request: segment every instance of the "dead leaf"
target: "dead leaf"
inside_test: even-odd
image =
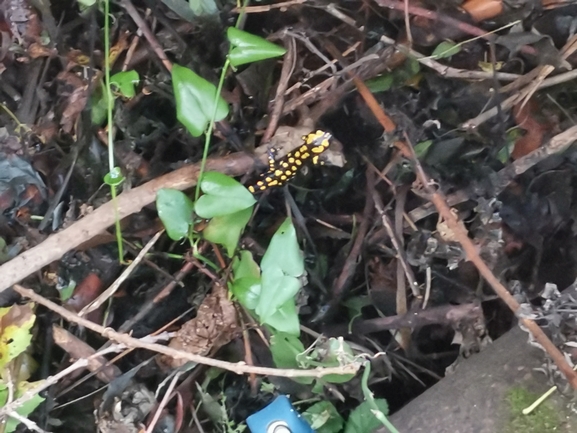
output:
[[[228,291],[218,283],[213,286],[213,292],[206,297],[201,305],[195,318],[185,323],[170,342],[168,347],[199,355],[206,355],[218,349],[231,341],[237,328],[236,309],[228,297]],[[160,359],[161,364],[174,368],[184,365],[187,361],[182,359],[175,359],[163,355]]]

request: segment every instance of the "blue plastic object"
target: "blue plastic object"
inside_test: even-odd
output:
[[[310,426],[300,415],[294,408],[286,396],[280,395],[271,403],[263,409],[248,417],[246,421],[249,428],[252,433],[314,433],[314,431]]]

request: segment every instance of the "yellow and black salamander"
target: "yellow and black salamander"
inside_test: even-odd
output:
[[[260,179],[248,187],[249,191],[254,194],[262,192],[271,187],[284,185],[289,180],[294,177],[300,168],[309,161],[316,165],[322,163],[319,157],[329,146],[332,138],[331,134],[322,130],[318,130],[307,135],[303,136],[303,143],[300,147],[289,153],[283,158],[278,161],[275,160],[275,150],[270,150],[268,157],[269,167],[268,171],[262,174]]]

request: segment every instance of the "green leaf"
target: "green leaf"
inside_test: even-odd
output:
[[[263,271],[271,267],[280,267],[284,274],[296,277],[303,275],[305,271],[303,256],[299,247],[295,229],[290,218],[287,218],[279,228],[273,237],[265,254],[261,262],[261,268]]]
[[[91,7],[95,4],[96,4],[97,0],[78,0],[78,2],[79,8],[81,12]]]
[[[289,275],[285,275],[280,267],[276,266],[270,266],[264,269],[261,265],[262,270],[261,287],[261,291],[258,305],[255,311],[262,323],[269,323],[269,317],[275,314],[277,310],[288,301],[293,299],[298,292],[301,286],[299,279]]]
[[[252,311],[256,309],[261,290],[261,286],[260,269],[254,260],[250,251],[241,250],[239,256],[233,259],[232,267],[233,271],[233,282],[230,286],[230,292],[244,307]]]
[[[112,186],[117,186],[121,184],[125,179],[125,178],[122,173],[120,167],[114,167],[111,171],[104,176],[104,181],[107,185]]]
[[[37,394],[29,400],[16,409],[16,412],[23,417],[27,417],[46,399]],[[20,382],[18,386],[15,397],[16,398],[20,397],[26,390],[37,386],[41,382],[35,382],[31,383],[27,382]],[[20,422],[12,418],[8,417],[5,426],[4,433],[11,433],[15,431]],[[0,407],[2,407],[6,404],[8,397],[8,389],[5,383],[0,383]]]
[[[5,239],[2,237],[0,237],[0,264],[2,264],[12,259],[12,255],[9,253]]]
[[[193,216],[194,204],[183,192],[172,189],[160,189],[157,193],[157,197],[156,204],[159,216],[166,230],[169,237],[174,240],[180,240],[188,235],[190,227],[193,222]]]
[[[255,261],[253,257],[251,252],[247,250],[243,250],[239,252],[239,256],[235,257],[232,264],[233,274],[234,279],[248,277],[260,278],[260,269],[258,265]]]
[[[72,296],[77,285],[76,281],[72,280],[71,280],[67,286],[59,290],[59,295],[60,299],[62,302],[66,302]]]
[[[218,9],[214,0],[189,0],[190,8],[196,16],[213,15],[217,13]]]
[[[267,316],[266,321],[262,321],[262,323],[270,326],[281,332],[285,332],[289,334],[296,335],[300,335],[300,327],[298,315],[296,311],[295,303],[293,299],[289,299],[286,303],[279,308],[271,315]]]
[[[333,404],[329,401],[320,401],[307,409],[302,415],[304,419],[308,421],[312,429],[317,433],[336,433],[340,432],[344,424],[344,420],[343,419]]]
[[[367,86],[372,93],[382,92],[388,90],[393,86],[394,82],[394,75],[391,73],[387,73],[380,76],[366,81]]]
[[[305,348],[298,336],[281,332],[275,332],[270,339],[270,348],[274,363],[277,368],[288,369],[298,369],[300,366],[297,360],[297,356],[305,351]]]
[[[236,279],[230,287],[230,292],[244,307],[252,311],[256,310],[261,291],[261,283],[260,278],[250,277],[244,277]]]
[[[365,401],[351,412],[345,428],[345,433],[370,433],[382,426],[379,420],[373,414],[369,403]],[[375,402],[380,411],[387,415],[388,413],[388,405],[385,399],[375,399]]]
[[[355,296],[348,299],[342,303],[348,310],[349,314],[349,317],[356,317],[362,314],[362,308],[373,304],[373,302],[369,296]]]
[[[204,195],[198,199],[195,206],[195,210],[198,215],[203,218],[212,218],[218,216],[230,215],[242,210],[249,208],[256,203],[254,196],[241,184],[234,179],[219,172],[208,172],[203,175],[200,185]]]
[[[414,148],[415,153],[418,158],[420,159],[425,157],[430,147],[433,143],[433,140],[425,140],[427,141],[422,141],[416,144]]]
[[[286,49],[276,45],[260,37],[238,29],[234,27],[229,27],[227,31],[227,37],[231,45],[228,57],[231,64],[235,67],[245,64],[267,59],[281,56],[286,53]]]
[[[461,51],[461,46],[449,41],[443,41],[436,47],[431,56],[432,57],[438,59],[447,58],[453,56]]]
[[[115,85],[119,90],[122,95],[127,98],[133,98],[135,95],[135,87],[139,82],[139,77],[138,73],[134,69],[129,71],[125,71],[119,72],[113,75],[110,79],[111,85]]]
[[[198,137],[202,135],[206,129],[214,112],[215,106],[216,87],[212,84],[198,75],[190,69],[174,64],[172,70],[172,75],[173,87],[176,101],[177,115],[178,119],[194,137]],[[229,111],[228,103],[219,95],[217,105],[215,121],[221,120],[227,116]]]
[[[306,350],[297,335],[283,332],[275,332],[270,339],[270,348],[274,363],[277,368],[290,369],[300,369],[301,367],[297,359],[297,356]],[[311,384],[315,379],[311,377],[301,377],[299,378],[293,378],[296,382],[304,384]]]
[[[6,366],[9,362],[25,351],[30,344],[32,337],[30,330],[34,323],[36,318],[30,306],[26,305],[20,306],[15,305],[5,308],[0,308],[0,370]]]
[[[283,330],[298,335],[298,317],[294,303],[294,297],[302,285],[298,278],[304,274],[304,260],[297,241],[296,231],[291,221],[288,217],[275,233],[261,262],[261,269],[262,273],[260,298],[255,311],[262,323],[268,324],[278,330]],[[286,320],[287,324],[282,324],[281,320]]]
[[[103,124],[107,117],[108,99],[107,92],[104,92],[101,84],[95,90],[92,95],[90,99],[91,113],[91,120],[93,125],[99,126]]]
[[[209,241],[223,245],[227,250],[228,257],[232,257],[237,246],[241,235],[252,214],[252,207],[247,208],[232,214],[213,217],[203,232],[204,237]]]

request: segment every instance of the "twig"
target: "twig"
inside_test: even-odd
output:
[[[78,314],[81,317],[85,316],[89,313],[97,309],[118,290],[123,282],[129,277],[149,251],[156,243],[164,231],[165,230],[161,230],[151,239],[139,253],[137,256],[108,289],[107,289],[89,304],[82,309]]]
[[[470,238],[464,225],[450,209],[442,193],[433,188],[433,184],[424,171],[411,146],[407,144],[413,154],[413,160],[417,177],[425,189],[430,195],[431,200],[444,220],[455,236],[465,252],[468,260],[472,262],[482,276],[491,286],[497,294],[517,316],[520,312],[520,305],[503,284],[497,278],[482,259],[476,246]],[[539,326],[532,320],[519,316],[519,321],[528,329],[537,341],[541,345],[565,376],[573,388],[577,390],[577,373],[570,367],[562,353],[551,341]]]
[[[325,332],[331,335],[345,335],[349,333],[360,334],[379,332],[386,330],[406,328],[415,329],[425,326],[435,324],[451,325],[456,324],[465,319],[482,317],[482,308],[477,304],[468,303],[470,304],[452,305],[447,305],[409,312],[406,314],[362,320],[355,320],[352,325],[349,332],[348,325],[340,325],[325,329]]]
[[[146,22],[140,15],[130,0],[121,0],[121,5],[126,11],[141,31],[147,40],[153,50],[168,71],[171,71],[172,67],[172,63],[168,59],[163,48],[157,40],[153,33],[151,31]]]
[[[248,366],[243,362],[236,363],[224,361],[194,354],[154,343],[149,343],[142,339],[135,339],[127,334],[123,334],[81,318],[77,315],[35,293],[34,291],[16,284],[13,287],[16,292],[53,311],[69,322],[75,323],[100,334],[104,337],[115,341],[128,347],[145,349],[166,355],[175,359],[182,359],[205,365],[219,368],[239,374],[246,374],[251,373],[281,377],[322,377],[329,374],[354,374],[358,371],[360,364],[354,363],[343,365],[338,367],[318,368],[308,370],[288,369],[279,369],[266,367]],[[1,415],[5,408],[0,410]]]
[[[371,224],[374,205],[372,191],[374,187],[374,177],[372,169],[367,168],[366,173],[367,191],[365,205],[363,213],[363,218],[360,224],[354,241],[346,260],[338,277],[335,281],[333,285],[331,305],[338,304],[341,300],[354,276],[358,261],[365,238]]]
[[[483,123],[498,114],[498,107],[492,107],[492,108],[484,112],[472,119],[466,121],[460,125],[460,129],[469,130],[473,130],[479,127]],[[538,89],[548,88],[577,78],[577,69],[552,77],[548,78],[542,81]],[[501,103],[501,110],[507,110],[513,107],[518,101],[518,95],[512,95]]]
[[[433,188],[434,183],[427,177],[412,147],[408,142],[408,138],[404,137],[407,141],[398,141],[393,144],[404,154],[413,160],[416,174],[424,189],[429,195],[439,214],[445,221],[463,248],[469,261],[473,263],[479,272],[497,294],[516,315],[520,312],[520,305],[493,273],[482,259],[479,252],[473,242],[468,236],[468,232],[463,224],[451,210],[443,194]],[[533,336],[549,355],[574,389],[577,389],[577,375],[568,364],[560,350],[555,346],[539,326],[532,320],[520,316],[519,321],[530,331]],[[386,131],[391,125],[382,121],[384,113],[380,105],[374,103],[375,97],[367,90],[365,84],[356,77],[355,84],[360,83],[359,91],[364,90],[361,94],[369,107]],[[380,3],[384,0],[376,0]]]
[[[573,126],[551,138],[549,142],[526,155],[516,160],[498,172],[492,177],[491,181],[497,194],[503,191],[506,187],[513,179],[538,163],[542,161],[551,155],[561,153],[577,140],[577,126]]]
[[[411,15],[418,16],[450,26],[458,29],[464,33],[480,37],[490,41],[495,39],[495,35],[480,28],[440,13],[416,6],[410,4],[408,8],[406,8],[403,0],[375,0],[376,3],[382,7],[393,9],[403,12],[407,11]],[[535,55],[536,53],[535,49],[530,46],[526,45],[521,47],[521,51],[528,54]]]
[[[521,103],[521,107],[522,109],[532,96],[541,86],[546,77],[552,73],[555,69],[554,66],[546,64],[538,66],[539,72],[537,78],[528,85],[518,96]],[[564,46],[561,51],[561,57],[564,61],[577,50],[577,35],[573,35],[570,39]]]
[[[267,143],[271,138],[276,130],[279,121],[282,114],[285,97],[285,91],[287,90],[290,78],[294,70],[296,62],[296,44],[294,38],[290,37],[285,37],[284,39],[287,46],[287,53],[284,59],[278,86],[277,87],[273,108],[270,116],[270,120],[262,139],[262,143]]]
[[[57,383],[61,379],[66,376],[79,369],[87,367],[89,363],[89,359],[79,359],[68,367],[57,374],[53,376],[50,376],[45,379],[38,385],[26,391],[17,399],[5,405],[4,407],[0,408],[0,418],[4,417],[17,409],[25,403],[49,387]],[[101,353],[99,353],[95,355],[101,356]]]
[[[281,2],[269,5],[249,6],[244,6],[242,9],[243,12],[247,14],[254,13],[261,13],[268,12],[273,9],[285,9],[291,6],[305,3],[310,0],[291,0],[289,1]],[[235,8],[231,11],[234,13],[240,13],[241,8]]]
[[[59,259],[67,252],[75,248],[99,234],[114,223],[117,217],[114,204],[110,201],[64,230],[52,235],[41,243],[0,266],[0,274],[2,278],[0,285],[0,292],[54,261]],[[157,191],[162,188],[171,188],[181,190],[189,189],[195,185],[198,177],[199,164],[193,164],[181,168],[123,193],[117,197],[118,211],[118,218],[122,219],[129,215],[138,212],[145,206],[153,202],[156,198]],[[207,169],[224,173],[231,176],[240,176],[251,172],[257,167],[253,157],[243,152],[239,152],[222,158],[208,159],[207,164]],[[264,153],[260,160],[265,161]]]
[[[394,40],[386,36],[381,36],[381,41],[385,43],[393,46],[403,53],[404,53],[418,61],[420,63],[434,70],[441,76],[450,78],[471,79],[491,79],[496,78],[503,81],[512,81],[518,79],[520,76],[516,74],[500,72],[463,70],[448,66],[440,63],[434,59],[426,56],[410,48],[398,43]]]
[[[171,381],[169,385],[164,394],[163,398],[159,404],[154,415],[145,432],[146,433],[152,433],[161,416],[164,409],[168,403],[172,395],[172,393],[180,377],[186,371],[177,371]]]
[[[515,177],[523,173],[549,156],[562,152],[577,140],[577,126],[574,126],[553,137],[545,144],[539,148],[513,162],[495,174],[491,176],[491,182],[494,187],[492,193],[495,196],[501,193]],[[409,212],[409,215],[413,221],[418,221],[436,212],[434,205],[430,202]],[[476,197],[470,197],[465,190],[460,190],[445,197],[449,206],[455,206],[472,199],[476,199]]]
[[[373,200],[388,234],[394,247],[397,252],[397,259],[400,263],[413,293],[414,297],[419,297],[420,294],[418,289],[418,285],[414,277],[413,273],[405,259],[401,243],[394,230],[390,220],[386,214],[381,200],[376,191],[373,191]],[[402,314],[402,311],[398,312]]]

